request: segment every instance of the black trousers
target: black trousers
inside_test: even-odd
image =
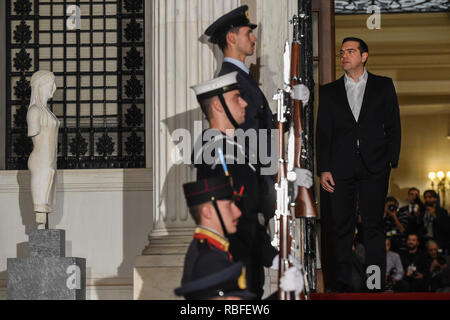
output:
[[[365,249],[365,266],[377,265],[380,269],[380,280],[382,288],[384,287],[386,270],[386,259],[385,238],[383,224],[384,203],[388,188],[390,171],[389,167],[382,171],[374,174],[368,171],[359,153],[355,159],[353,175],[349,178],[341,179],[334,177],[335,189],[330,195],[331,203],[331,218],[333,234],[333,262],[334,290],[339,291],[352,291],[352,246],[355,232],[356,216],[356,202],[358,200],[363,230],[363,242]]]

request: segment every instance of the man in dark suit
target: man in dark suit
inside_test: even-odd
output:
[[[420,239],[424,232],[425,232],[423,223],[423,219],[425,211],[425,207],[424,203],[420,199],[420,191],[415,187],[413,187],[408,190],[408,199],[409,203],[407,205],[400,208],[398,212],[406,213],[408,216],[408,225],[405,232],[406,235],[413,233],[418,234]]]
[[[434,239],[442,250],[446,253],[450,248],[450,238],[449,234],[450,230],[450,218],[447,211],[443,208],[439,204],[437,191],[431,189],[425,191],[423,195],[425,204],[425,212],[423,217],[424,229],[425,233],[422,240],[420,241],[424,242],[429,239]]]
[[[376,265],[380,267],[381,275],[385,275],[386,257],[383,228],[383,207],[388,188],[390,170],[397,167],[400,152],[401,128],[398,103],[394,85],[390,78],[375,75],[366,71],[365,66],[369,55],[367,45],[363,40],[355,38],[345,38],[340,51],[341,63],[345,75],[339,79],[320,88],[319,105],[317,124],[317,168],[322,188],[330,193],[331,207],[331,219],[333,227],[334,291],[351,291],[351,257],[352,243],[355,227],[355,213],[356,201],[358,198],[362,222],[367,266]],[[381,277],[381,285],[384,286],[384,277]]]

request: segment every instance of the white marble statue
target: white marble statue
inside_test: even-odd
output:
[[[55,191],[56,175],[57,149],[59,121],[47,106],[48,99],[52,98],[56,88],[54,73],[47,71],[39,71],[34,73],[31,79],[31,99],[27,114],[28,136],[32,138],[33,146],[33,150],[28,160],[28,165],[31,175],[31,191],[33,203],[33,210],[36,215],[36,220],[39,229],[48,229],[48,213],[52,212],[53,199]]]

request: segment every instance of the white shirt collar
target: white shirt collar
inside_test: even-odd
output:
[[[349,81],[349,83],[354,84],[358,84],[362,82],[366,82],[368,78],[368,74],[366,68],[364,68],[364,72],[363,73],[359,78],[357,83],[350,77],[347,76],[347,74],[345,74],[345,79],[346,85]]]
[[[224,62],[228,62],[233,64],[240,68],[241,69],[248,74],[249,74],[249,68],[242,62],[236,59],[228,57],[225,57],[224,60]]]

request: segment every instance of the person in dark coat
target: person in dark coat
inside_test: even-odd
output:
[[[405,274],[404,279],[408,284],[409,290],[411,292],[423,292],[428,290],[428,282],[427,259],[426,254],[419,247],[419,239],[417,234],[409,234],[407,240],[408,250],[400,253],[402,263]]]
[[[423,218],[425,232],[422,238],[422,242],[434,239],[442,250],[443,250],[446,255],[450,249],[450,218],[447,211],[439,205],[438,199],[438,195],[435,190],[429,190],[424,191],[425,211]]]
[[[408,214],[408,225],[406,229],[406,234],[415,233],[419,235],[419,239],[425,232],[423,222],[423,218],[425,211],[425,207],[424,203],[420,200],[420,191],[415,187],[413,187],[408,190],[408,204],[400,208],[399,211]]]
[[[351,283],[351,264],[353,233],[355,228],[354,209],[358,198],[362,222],[367,265],[380,266],[381,274],[385,274],[386,262],[385,239],[383,229],[383,208],[388,188],[390,170],[397,167],[400,152],[401,128],[399,109],[396,93],[392,79],[372,74],[366,70],[365,65],[369,56],[367,44],[363,40],[355,38],[345,38],[340,51],[342,67],[346,74],[341,78],[320,88],[319,97],[319,106],[316,131],[317,171],[322,188],[330,193],[331,205],[331,220],[333,225],[334,291],[347,291]]]

